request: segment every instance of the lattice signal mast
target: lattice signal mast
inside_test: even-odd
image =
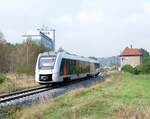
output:
[[[37,29],[39,32],[44,33],[46,36],[51,37],[49,36],[50,34],[51,31],[53,34],[52,42],[53,44],[53,51],[55,51],[55,32],[56,30],[55,29],[51,29],[43,25],[42,28]],[[50,39],[51,39],[51,38],[50,37]]]
[[[52,48],[53,51],[55,51],[55,31],[57,30],[53,29],[49,29],[48,27],[42,26],[42,28],[38,28],[37,30],[39,31],[40,35],[30,34],[25,34],[21,36],[23,37],[30,38],[34,37],[38,37],[41,36],[42,38],[41,34],[46,36],[44,37],[47,37],[47,41],[48,40],[53,43],[51,44],[53,45]],[[51,39],[49,35],[50,35],[50,32],[54,33],[53,34],[53,38]]]

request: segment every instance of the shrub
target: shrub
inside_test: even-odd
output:
[[[4,82],[7,78],[5,76],[1,75],[0,76],[0,84]]]
[[[130,65],[125,65],[122,67],[122,71],[131,73],[135,73],[134,72],[135,69]]]
[[[142,61],[143,64],[150,64],[150,56],[143,56]]]
[[[122,67],[122,71],[127,72],[134,74],[150,74],[150,64],[142,64],[140,65],[139,65],[134,68],[130,65],[125,65]]]
[[[142,64],[136,67],[136,68],[139,73],[144,74],[150,74],[150,64]]]
[[[140,73],[138,69],[136,67],[134,68],[133,69],[133,74],[139,75],[138,74]]]

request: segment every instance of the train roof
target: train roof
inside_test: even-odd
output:
[[[41,56],[56,56],[57,54],[57,52],[56,52],[48,51],[50,52],[45,52],[38,54]]]
[[[99,61],[95,59],[92,59],[87,57],[81,56],[74,54],[72,54],[68,52],[62,51],[64,52],[54,52],[50,51],[48,52],[40,53],[40,56],[55,56],[60,55],[64,58],[76,60],[86,61],[90,62],[99,63]]]

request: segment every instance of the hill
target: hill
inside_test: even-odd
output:
[[[119,56],[113,56],[111,57],[106,57],[98,58],[101,65],[104,66],[109,66],[118,65],[119,60]]]

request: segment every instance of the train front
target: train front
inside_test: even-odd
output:
[[[37,60],[35,74],[35,78],[36,82],[40,83],[41,84],[46,84],[53,83],[54,81],[53,79],[54,75],[53,77],[54,72],[54,68],[56,60],[56,55],[55,53],[51,53],[47,52],[39,55]]]

